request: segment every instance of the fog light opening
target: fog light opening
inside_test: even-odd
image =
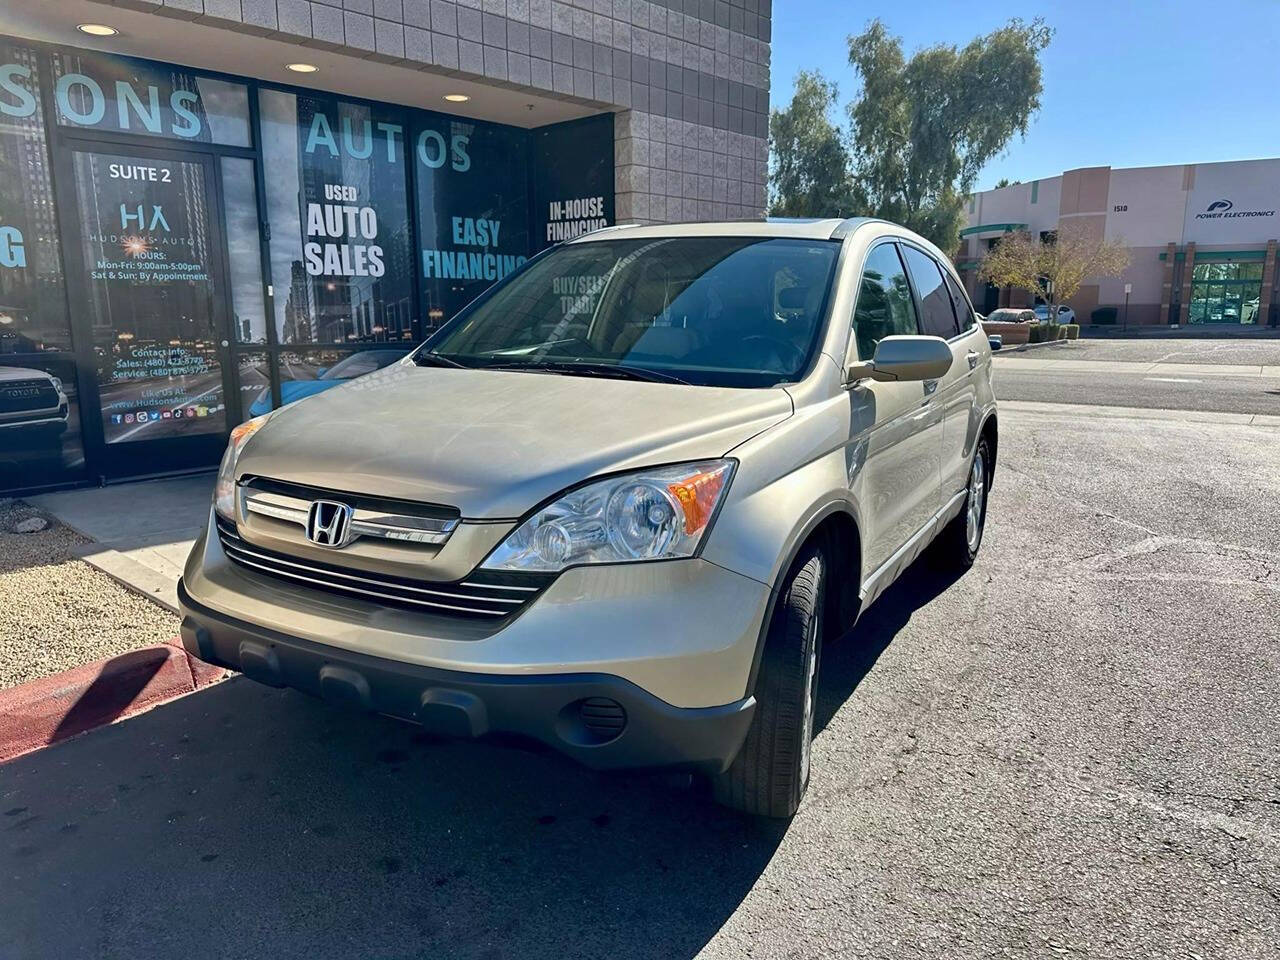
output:
[[[557,734],[568,743],[579,746],[599,746],[614,741],[624,732],[627,722],[626,711],[620,703],[608,697],[589,697],[567,704],[561,711],[556,724]]]

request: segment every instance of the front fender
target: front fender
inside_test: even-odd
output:
[[[839,510],[850,515],[860,531],[863,521],[855,490],[866,446],[863,442],[850,443],[850,403],[844,393],[808,408],[741,445],[730,454],[740,461],[730,492],[702,553],[704,559],[776,588],[798,547],[823,518]]]

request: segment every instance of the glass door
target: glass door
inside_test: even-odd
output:
[[[86,418],[94,421],[95,461],[106,478],[137,476],[215,464],[229,428],[238,416],[237,392],[229,356],[228,298],[218,199],[214,161],[206,155],[102,144],[72,149],[71,165],[77,203],[78,257],[69,259],[69,282],[79,284],[84,309],[80,324],[91,346],[98,390],[97,409]]]

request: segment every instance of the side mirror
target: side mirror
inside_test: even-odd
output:
[[[934,336],[898,335],[883,338],[877,345],[873,360],[850,364],[847,372],[846,384],[867,378],[884,382],[901,382],[939,379],[948,372],[953,361],[952,349],[944,339]]]

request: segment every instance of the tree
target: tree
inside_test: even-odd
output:
[[[862,34],[849,39],[849,59],[862,81],[862,96],[850,106],[852,156],[857,183],[867,194],[872,212],[922,233],[944,251],[957,249],[964,201],[986,163],[1001,152],[1015,133],[1025,134],[1029,121],[1039,107],[1042,88],[1039,54],[1050,42],[1052,31],[1039,18],[1028,24],[1016,18],[1003,27],[960,48],[939,44],[904,58],[901,39],[890,35],[882,22],[874,20]]]
[[[1021,184],[1021,181],[1017,180],[1010,180],[1007,178],[1002,178],[996,182],[993,189],[1000,189],[1008,186]]]
[[[1050,320],[1057,317],[1057,304],[1073,298],[1086,278],[1119,276],[1129,264],[1129,253],[1121,242],[1103,238],[1081,225],[1069,223],[1043,239],[1022,231],[1007,234],[987,252],[979,267],[978,278],[983,282],[1022,289],[1048,303]]]
[[[791,105],[773,113],[770,126],[771,168],[771,215],[804,216],[863,214],[884,217],[916,230],[948,252],[957,248],[964,201],[984,165],[1003,149],[1015,133],[1024,133],[1038,106],[1042,88],[1039,55],[1051,39],[1051,31],[1039,18],[1028,24],[1015,18],[1002,28],[970,42],[964,49],[941,44],[904,57],[901,39],[890,35],[880,20],[872,21],[861,35],[848,37],[850,62],[862,82],[861,96],[847,108],[849,131],[830,120],[838,88],[819,73],[800,73]]]
[[[770,151],[776,163],[770,180],[770,215],[791,217],[814,216],[852,216],[862,207],[853,187],[846,134],[829,119],[838,94],[837,87],[820,73],[802,71],[797,75],[793,100],[787,109],[773,112],[770,122]]]

